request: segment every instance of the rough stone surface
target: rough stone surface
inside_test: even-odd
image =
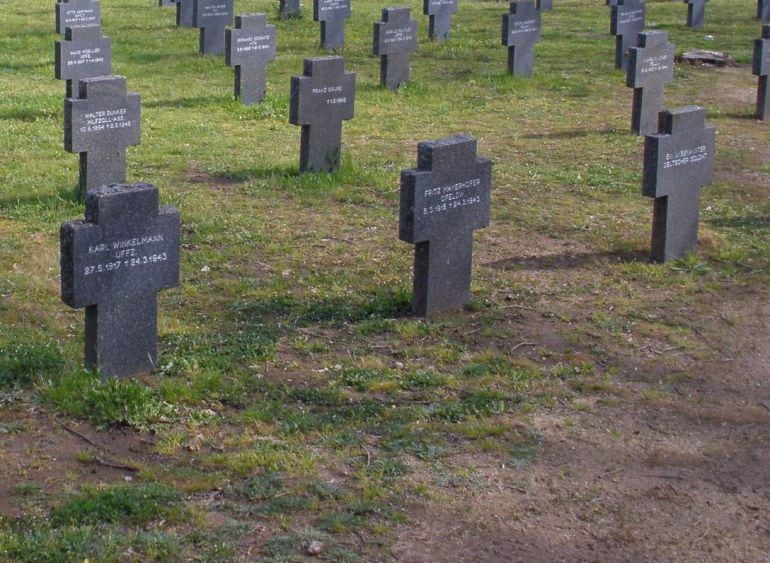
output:
[[[491,176],[492,163],[489,159],[476,157],[476,141],[468,135],[458,135],[437,141],[418,143],[417,168],[402,171],[399,236],[401,240],[415,244],[413,289],[414,293],[412,307],[416,315],[427,316],[462,307],[469,301],[472,264],[473,231],[489,224]]]
[[[74,308],[85,307],[85,366],[90,369],[96,369],[105,377],[123,377],[152,372],[157,365],[157,291],[177,286],[179,281],[179,247],[180,219],[178,211],[170,206],[159,207],[157,188],[148,184],[102,186],[89,192],[86,205],[85,221],[72,221],[62,225],[60,234],[61,256],[61,293],[63,302]]]
[[[100,14],[100,4],[98,0],[70,0],[66,1],[58,2],[55,6],[56,32],[64,36],[68,27],[77,27],[87,25],[101,25]]]
[[[102,37],[100,26],[96,25],[89,25],[80,27],[67,28],[64,40],[56,40],[55,45],[55,78],[66,81],[66,97],[73,97],[73,82],[79,79],[107,75],[111,74],[111,61],[112,55],[110,38]]]
[[[313,5],[313,19],[320,22],[320,43],[322,48],[331,50],[334,49],[341,49],[344,45],[344,29],[345,19],[350,18],[350,0],[314,0]]]
[[[770,75],[770,25],[765,25],[762,29],[762,37],[755,40],[754,45],[752,70],[753,74],[758,75],[758,85],[756,109],[756,114],[758,119],[763,120],[770,118],[770,90],[768,87],[768,75]]]
[[[429,16],[429,38],[433,41],[442,41],[449,38],[451,29],[451,20],[452,14],[456,12],[458,8],[458,4],[457,0],[423,0],[423,13]]]
[[[515,75],[532,76],[534,64],[534,55],[533,50],[534,44],[540,40],[541,18],[541,13],[536,7],[532,0],[511,1],[509,8],[510,13],[502,15],[502,44],[508,47],[508,72]]]
[[[659,134],[645,136],[643,187],[643,195],[655,198],[653,215],[652,238],[652,257],[655,261],[664,262],[681,258],[686,254],[695,250],[697,241],[701,187],[712,183],[715,146],[715,128],[705,125],[705,109],[695,106],[660,113]]]
[[[693,28],[703,28],[705,21],[705,8],[707,0],[684,0],[684,2],[688,4],[687,25]]]
[[[342,121],[352,119],[354,112],[355,84],[356,73],[344,71],[344,59],[339,56],[305,58],[303,75],[291,77],[290,114],[290,123],[302,126],[300,157],[300,171],[332,171],[338,169],[340,161]]]
[[[409,80],[410,68],[410,54],[418,47],[418,22],[411,18],[410,7],[392,7],[382,9],[382,21],[373,23],[373,54],[380,55],[380,85],[393,91]]]
[[[632,132],[642,135],[653,134],[657,132],[659,112],[663,110],[665,85],[672,81],[674,76],[675,46],[669,42],[667,32],[659,31],[643,32],[638,35],[638,46],[629,49],[629,60],[626,83],[628,87],[634,88],[632,115]]]
[[[616,4],[611,5],[611,34],[616,36],[615,67],[622,70],[627,70],[628,60],[627,55],[628,49],[636,44],[638,34],[643,30],[645,23],[645,15],[646,7],[643,0],[616,0]]]
[[[89,189],[105,185],[126,182],[126,146],[140,143],[140,94],[127,91],[125,77],[110,75],[79,80],[78,98],[65,99],[65,134],[64,139],[65,151],[80,154],[80,197],[84,198]]]
[[[276,30],[274,25],[267,25],[265,14],[238,15],[235,20],[235,28],[225,30],[225,61],[227,65],[234,67],[234,95],[245,105],[249,105],[263,101],[266,87],[266,74],[267,64],[275,59],[276,53]]]
[[[216,55],[225,53],[225,28],[233,23],[233,0],[194,0],[193,27],[200,29],[199,42],[199,52],[203,54]]]
[[[770,0],[758,0],[757,5],[757,18],[764,22],[770,22]]]

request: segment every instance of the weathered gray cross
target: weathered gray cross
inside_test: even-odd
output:
[[[86,203],[85,221],[72,221],[62,225],[60,234],[61,256],[61,299],[72,308],[85,307],[85,366],[90,369],[97,369],[104,377],[124,377],[152,371],[157,365],[157,291],[179,285],[179,246],[180,218],[177,209],[167,206],[159,207],[157,188],[148,184],[102,186],[89,192]]]
[[[757,119],[764,120],[770,117],[770,88],[768,88],[768,75],[770,75],[770,25],[764,25],[762,29],[762,37],[755,40],[754,44],[752,72],[759,77],[758,82],[756,109]]]
[[[415,314],[424,316],[463,306],[469,301],[472,263],[473,231],[489,225],[491,175],[492,164],[489,159],[476,157],[476,140],[464,134],[432,142],[418,143],[417,169],[403,170],[401,177],[401,191],[399,236],[401,240],[415,244],[412,310]]]
[[[660,113],[659,134],[645,136],[643,186],[643,195],[654,198],[652,237],[652,256],[655,261],[662,262],[680,258],[695,249],[697,241],[701,188],[713,182],[713,163],[715,147],[715,128],[705,125],[705,110],[697,105],[684,108]]]
[[[276,55],[276,28],[272,25],[267,25],[265,14],[251,14],[236,16],[234,29],[225,29],[225,64],[234,67],[234,95],[239,98],[244,105],[249,105],[260,102],[264,97],[266,86],[266,71],[267,63],[274,60]]]
[[[632,132],[643,135],[652,134],[657,132],[659,112],[663,110],[664,104],[664,94],[665,86],[674,78],[675,50],[674,45],[668,41],[668,33],[661,31],[639,32],[638,39],[638,46],[629,49],[629,60],[626,83],[628,87],[634,88],[632,115]]]
[[[126,147],[140,143],[140,94],[127,91],[125,77],[113,75],[79,80],[78,98],[65,99],[65,130],[64,143],[66,151],[80,154],[80,171],[79,192],[82,200],[88,190],[103,185],[126,182]]]

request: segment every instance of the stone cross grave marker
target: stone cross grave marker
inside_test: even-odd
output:
[[[344,31],[345,19],[350,18],[350,0],[314,0],[313,5],[313,19],[320,22],[320,43],[323,49],[341,49],[344,45]]]
[[[303,75],[291,77],[290,114],[290,124],[302,125],[300,157],[300,171],[334,171],[339,167],[340,161],[342,120],[350,120],[354,116],[355,73],[344,71],[344,58],[339,56],[304,58]]]
[[[537,0],[537,9],[541,11],[546,11],[551,10],[553,6],[552,4],[552,0]]]
[[[458,10],[458,0],[423,0],[423,13],[429,16],[429,38],[433,41],[440,41],[448,39],[450,35],[452,14]]]
[[[238,15],[235,19],[235,28],[225,30],[225,61],[228,66],[234,66],[234,94],[245,106],[263,101],[266,87],[266,73],[267,63],[273,61],[276,55],[276,28],[272,25],[267,25],[265,14]]]
[[[764,22],[770,22],[770,0],[758,0],[757,9],[757,18]]]
[[[101,36],[101,28],[97,25],[89,25],[80,27],[67,28],[64,40],[56,40],[55,45],[55,78],[66,81],[66,97],[73,97],[73,83],[79,79],[107,75],[111,74],[111,39]]]
[[[473,231],[489,225],[491,176],[492,163],[489,159],[476,157],[476,140],[466,135],[459,135],[432,142],[422,142],[418,144],[417,168],[402,171],[401,177],[399,239],[415,244],[412,310],[417,315],[426,316],[461,307],[469,301],[472,265]]]
[[[127,91],[125,77],[110,75],[79,80],[78,97],[65,99],[65,129],[64,142],[66,151],[80,154],[80,171],[79,196],[84,199],[88,190],[99,186],[125,182],[126,176],[126,146],[140,143],[140,94]]]
[[[380,85],[391,90],[395,90],[408,81],[410,72],[410,53],[417,49],[418,41],[418,22],[411,18],[410,7],[391,7],[382,9],[382,21],[373,23],[373,54],[380,55]]]
[[[713,182],[713,163],[715,147],[715,128],[705,125],[705,109],[695,106],[660,113],[659,133],[645,137],[644,156],[643,191],[644,196],[655,198],[654,203],[652,233],[652,259],[661,262],[678,259],[696,248],[700,201],[700,188]]]
[[[536,7],[532,0],[511,1],[509,8],[510,12],[502,16],[502,44],[508,47],[508,72],[515,75],[531,76],[533,72],[534,58],[533,48],[535,43],[540,40],[541,18],[541,13]]]
[[[199,52],[203,54],[218,55],[225,52],[225,28],[233,23],[233,8],[234,0],[194,0],[193,26],[200,29],[199,42]]]
[[[664,90],[666,85],[673,80],[674,72],[674,66],[675,46],[669,42],[667,32],[661,31],[639,32],[638,39],[638,46],[629,49],[629,62],[627,73],[626,85],[634,89],[632,116],[632,132],[642,135],[653,134],[657,132],[659,112],[663,110],[664,104]]]
[[[194,7],[195,0],[177,0],[176,5],[176,24],[178,27],[193,28]]]
[[[175,208],[167,206],[159,207],[157,190],[153,185],[139,183],[103,186],[89,192],[86,204],[85,221],[72,221],[62,225],[60,233],[61,261],[61,294],[63,302],[73,308],[85,307],[85,367],[97,370],[105,377],[123,377],[152,372],[157,365],[157,291],[179,285],[180,215]]]
[[[301,7],[300,0],[280,0],[279,9],[279,14],[282,19],[287,19],[291,18],[300,17],[301,13]]]
[[[635,45],[639,33],[643,30],[645,23],[645,4],[643,0],[617,0],[617,4],[611,6],[611,34],[616,36],[615,67],[624,71],[627,69],[628,61],[626,54],[629,48]]]
[[[76,27],[86,25],[100,25],[100,4],[98,0],[70,0],[58,2],[55,6],[56,32],[64,36],[68,27]]]
[[[752,72],[759,77],[758,82],[756,113],[758,119],[764,120],[770,117],[770,88],[768,88],[768,75],[770,75],[770,25],[764,25],[762,28],[762,37],[755,40],[754,45]]]
[[[707,0],[684,0],[684,2],[688,4],[687,25],[693,28],[701,28],[704,26],[705,14],[705,7]]]

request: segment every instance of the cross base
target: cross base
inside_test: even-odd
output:
[[[429,316],[466,305],[470,299],[470,288],[472,265],[472,254],[473,234],[471,230],[457,233],[451,237],[418,243],[415,245],[414,262],[413,295],[412,310],[415,315]]]
[[[770,90],[768,87],[768,75],[759,76],[757,96],[756,111],[757,119],[764,120],[770,118]]]
[[[125,301],[116,300],[109,305],[93,305],[85,307],[85,367],[113,377],[127,377],[154,371],[157,366],[157,298],[155,293],[150,293],[135,300]]]
[[[508,70],[510,74],[531,77],[533,73],[534,57],[534,51],[532,47],[518,47],[512,46],[508,48]]]
[[[344,19],[338,20],[322,21],[320,22],[321,40],[321,47],[328,50],[341,49],[344,45]]]
[[[409,53],[395,53],[381,56],[380,73],[380,85],[391,90],[395,90],[408,81],[410,73],[409,63],[410,59]]]
[[[218,26],[216,27],[206,27],[200,29],[199,44],[199,51],[201,54],[212,55],[217,55],[225,53],[225,45],[224,26]]]
[[[696,3],[689,3],[688,5],[687,26],[693,28],[700,28],[704,27],[705,15],[705,2],[698,2]]]
[[[302,125],[300,155],[300,172],[332,172],[338,169],[340,164],[341,144],[341,122],[336,124],[327,127],[306,125]]]
[[[696,189],[691,193],[687,190],[683,190],[664,197],[654,199],[651,251],[653,260],[657,262],[665,262],[678,259],[695,250],[697,246],[697,240],[700,204],[700,190]],[[676,208],[676,213],[669,212]]]
[[[450,35],[451,25],[451,16],[447,15],[429,15],[429,39],[432,41],[442,41],[448,39]]]
[[[615,67],[620,70],[627,71],[629,60],[627,55],[629,48],[634,46],[636,39],[628,36],[631,34],[625,34],[616,36]]]
[[[664,96],[664,92],[663,88],[655,88],[650,86],[643,88],[634,88],[631,131],[638,135],[649,135],[657,133],[658,129],[658,117],[659,113],[663,108]]]
[[[237,65],[234,70],[234,96],[240,99],[244,105],[250,105],[261,102],[264,98],[266,87],[265,70],[262,65]]]
[[[102,186],[126,182],[126,152],[125,147],[113,150],[103,149],[79,153],[79,183],[78,196],[80,201],[85,201],[88,190]]]

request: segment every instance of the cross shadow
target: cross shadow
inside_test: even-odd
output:
[[[6,210],[29,205],[43,205],[50,208],[57,202],[65,201],[63,202],[78,203],[78,186],[59,189],[55,194],[27,195],[23,196],[11,196],[0,199],[0,210]]]
[[[714,226],[746,229],[751,230],[765,230],[770,229],[770,216],[742,216],[744,217],[721,218],[708,219],[707,223]]]
[[[30,122],[43,118],[53,118],[57,116],[58,112],[43,109],[13,108],[15,109],[0,110],[0,120],[12,120]],[[62,92],[62,98],[65,96]]]
[[[224,96],[201,96],[199,97],[169,100],[148,101],[143,103],[143,107],[148,108],[198,108],[224,101],[230,102],[232,100],[232,96],[222,97]]]
[[[650,262],[651,258],[648,253],[637,251],[616,249],[618,250],[570,254],[557,254],[528,257],[517,257],[505,259],[485,264],[485,266],[508,271],[523,270],[553,270],[574,269],[612,263]]]
[[[597,135],[602,136],[631,134],[630,128],[628,131],[615,128],[606,128],[608,129],[590,130],[592,129],[582,130],[572,130],[558,131],[539,133],[531,133],[524,135],[524,138],[531,139],[542,139],[546,138],[553,139],[570,139]]]

